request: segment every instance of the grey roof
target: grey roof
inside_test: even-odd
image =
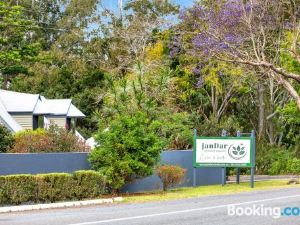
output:
[[[71,104],[72,99],[45,99],[39,102],[38,102],[37,106],[34,111],[34,114],[42,114],[61,115],[67,115]]]
[[[3,104],[1,100],[0,101],[0,123],[7,127],[7,128],[13,132],[17,132],[21,130],[22,130],[22,128],[13,118],[7,111]]]
[[[71,103],[73,101],[70,99],[48,99],[38,94],[29,94],[23,93],[4,90],[0,90],[0,122],[10,129],[11,131],[16,132],[23,129],[14,119],[9,113],[31,113],[35,115],[60,115],[68,117],[86,117],[83,113]]]
[[[4,90],[0,90],[0,99],[2,102],[5,108],[8,112],[33,112],[39,98],[39,94],[29,94],[16,92]]]
[[[85,115],[76,107],[71,103],[69,110],[67,114],[67,117],[77,117],[75,118],[81,117],[85,117]]]

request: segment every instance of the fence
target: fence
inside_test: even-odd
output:
[[[88,153],[29,153],[27,154],[0,154],[0,175],[21,174],[34,174],[43,173],[64,172],[71,173],[77,170],[86,170],[91,168],[87,160],[88,156]],[[193,150],[176,150],[174,151],[165,151],[161,153],[161,164],[167,164],[178,165],[186,169],[186,175],[183,182],[180,186],[188,187],[193,185]],[[122,192],[139,192],[160,189],[162,185],[159,179],[156,175],[153,175],[148,177],[136,180],[133,182],[124,186]],[[222,172],[221,168],[195,168],[196,176],[196,185],[221,184]]]

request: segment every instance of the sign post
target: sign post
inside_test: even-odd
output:
[[[251,187],[254,187],[254,179],[255,157],[255,135],[254,131],[251,132],[251,136],[241,136],[240,132],[237,133],[237,137],[227,137],[224,131],[222,133],[222,137],[207,137],[197,136],[195,131],[194,134],[194,167],[222,167],[222,186],[226,184],[226,179],[225,168],[228,167],[242,168],[243,167],[251,168]],[[239,171],[237,171],[237,182],[239,182]]]
[[[240,169],[238,166],[236,169],[236,183],[239,184],[240,182]],[[237,137],[240,137],[241,135],[241,133],[238,129],[237,133]]]
[[[226,167],[222,167],[222,185],[223,187],[226,183]],[[222,132],[222,137],[226,137],[227,135],[227,131],[223,129]]]
[[[255,164],[255,159],[256,149],[255,136],[255,132],[256,131],[252,130],[251,135],[251,137],[253,141],[253,147],[252,151],[253,151],[252,155],[253,155],[252,159],[251,172],[251,188],[254,188],[254,180]]]
[[[193,185],[195,188],[196,184],[196,167],[194,164],[193,171]],[[197,137],[197,131],[198,130],[194,129],[194,146],[196,146],[196,142],[195,141]],[[195,152],[195,149],[194,150]]]

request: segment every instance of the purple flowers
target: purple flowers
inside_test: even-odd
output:
[[[199,52],[205,55],[209,56],[216,52],[232,51],[246,40],[239,31],[239,27],[244,25],[241,23],[243,14],[244,13],[250,10],[249,5],[245,5],[242,0],[229,0],[225,2],[218,0],[218,4],[219,8],[212,7],[210,8],[199,5],[196,5],[189,9],[180,12],[180,18],[184,24],[188,25],[191,30],[196,33],[194,37],[190,38],[194,47],[193,54],[199,54]],[[174,44],[171,48],[170,54],[172,58],[179,51],[179,44]],[[173,41],[176,43],[180,41],[180,37],[176,36]]]
[[[169,45],[170,52],[169,53],[170,58],[175,58],[181,51],[182,50],[181,45],[182,45],[181,41],[181,37],[180,35],[176,35],[176,37],[175,35]]]
[[[203,76],[200,76],[197,80],[196,87],[198,88],[202,88],[204,84],[204,80]]]

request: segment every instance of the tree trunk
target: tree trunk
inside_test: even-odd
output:
[[[258,92],[259,110],[258,127],[258,138],[259,140],[263,138],[264,137],[265,125],[265,105],[264,98],[265,88],[263,83],[259,80],[258,83]]]
[[[280,81],[284,87],[293,98],[295,101],[299,110],[300,110],[300,97],[296,90],[295,89],[288,80],[282,78]]]

